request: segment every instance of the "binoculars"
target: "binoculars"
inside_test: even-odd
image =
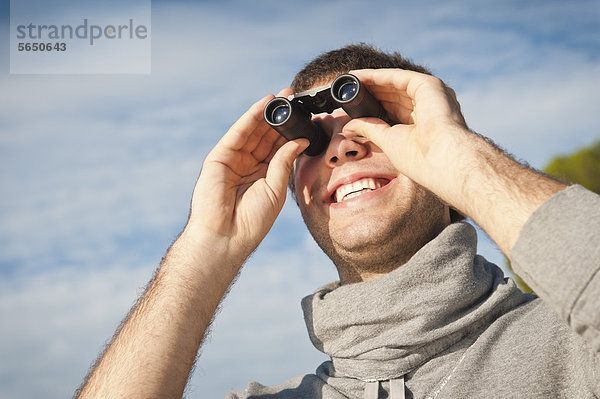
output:
[[[268,102],[264,109],[264,120],[281,135],[289,140],[304,138],[308,139],[310,144],[303,153],[310,156],[316,156],[322,153],[328,146],[330,138],[318,125],[311,120],[311,114],[332,113],[335,109],[342,108],[351,118],[372,117],[387,120],[387,115],[383,107],[366,88],[362,86],[358,78],[351,74],[344,74],[339,76],[329,85],[312,89],[287,97],[277,97]]]

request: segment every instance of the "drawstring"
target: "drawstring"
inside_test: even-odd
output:
[[[364,394],[364,399],[376,399],[378,398],[379,388],[379,381],[373,381],[371,382],[367,382],[365,387]]]
[[[399,378],[390,380],[390,399],[405,399],[405,394],[404,375]],[[366,383],[364,394],[364,399],[378,399],[379,393],[379,381],[371,381]]]
[[[405,399],[405,393],[404,376],[399,377],[401,378],[390,380],[390,399]]]

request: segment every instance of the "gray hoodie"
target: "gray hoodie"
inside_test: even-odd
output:
[[[600,203],[600,197],[579,186],[572,186],[553,196],[535,212],[525,225],[511,254],[513,267],[541,297],[523,294],[511,279],[505,279],[500,269],[476,254],[476,231],[468,222],[452,224],[414,255],[408,263],[383,277],[357,284],[342,285],[338,282],[328,284],[301,301],[310,338],[316,348],[331,357],[312,374],[296,377],[278,386],[266,387],[252,381],[244,392],[229,392],[227,398],[488,398],[592,398],[600,396]]]

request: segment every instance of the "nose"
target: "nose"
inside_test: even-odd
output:
[[[331,167],[339,166],[346,162],[359,160],[367,156],[370,150],[368,143],[358,142],[350,138],[345,137],[343,133],[334,134],[324,156],[325,162]]]

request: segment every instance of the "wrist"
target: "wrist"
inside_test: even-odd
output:
[[[518,162],[486,138],[470,131],[460,139],[460,152],[456,152],[450,161],[454,163],[447,182],[453,182],[446,186],[448,195],[439,195],[442,199],[466,216],[470,218],[487,232],[505,254],[509,254],[521,228],[532,213],[548,198],[566,186]]]
[[[412,169],[418,183],[422,185],[446,203],[466,215],[467,211],[466,206],[468,202],[465,197],[465,189],[472,178],[473,173],[477,173],[478,163],[477,159],[484,150],[480,137],[462,126],[446,126],[444,132],[436,135],[435,144],[430,146],[423,160],[423,164],[419,165],[415,164]]]
[[[218,268],[220,274],[230,275],[235,276],[248,256],[240,247],[235,245],[235,240],[228,236],[219,233],[205,227],[205,226],[188,221],[182,232],[169,250],[186,253],[190,257],[194,259],[193,264],[198,267],[204,270],[208,268]]]

